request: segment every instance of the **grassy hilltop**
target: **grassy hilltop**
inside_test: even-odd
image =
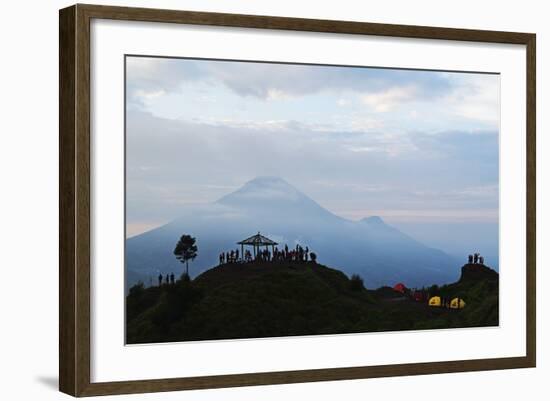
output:
[[[358,278],[350,279],[341,271],[310,262],[260,262],[247,264],[227,264],[210,269],[192,280],[179,280],[174,284],[144,288],[142,284],[132,287],[127,297],[127,343],[139,343],[290,336],[437,328],[486,326],[498,325],[498,273],[482,265],[465,265],[462,269],[462,277],[458,282],[430,290],[431,295],[463,298],[468,305],[462,310],[429,307],[426,303],[416,302],[386,286],[375,290],[366,290]]]

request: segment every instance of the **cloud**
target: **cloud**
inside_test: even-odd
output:
[[[392,87],[383,91],[366,94],[360,96],[362,102],[370,107],[377,112],[387,112],[404,102],[410,101],[414,99],[418,92],[416,86],[406,86],[402,87]]]
[[[256,176],[267,175],[280,176],[292,182],[322,205],[346,216],[358,216],[370,210],[402,212],[409,218],[433,215],[441,219],[464,216],[488,216],[498,209],[498,163],[499,77],[491,75],[341,67],[129,57],[127,61],[127,195],[128,222],[169,221],[189,205],[207,203],[220,198]]]
[[[495,75],[469,74],[464,76],[455,76],[451,78],[454,80],[454,89],[449,95],[444,98],[444,101],[453,112],[460,117],[487,122],[497,127],[500,119],[500,77]]]
[[[143,103],[148,103],[157,98],[166,94],[166,91],[161,89],[148,91],[143,89],[136,89],[133,93],[133,97]]]
[[[337,100],[337,105],[343,107],[347,106],[351,104],[351,101],[347,99],[341,98]]]
[[[183,82],[202,81],[221,84],[240,96],[249,96],[265,100],[275,100],[313,94],[328,90],[338,92],[349,91],[353,92],[380,91],[390,85],[406,86],[413,83],[424,90],[418,91],[417,95],[431,97],[440,95],[449,89],[448,80],[442,75],[424,71],[388,70],[378,68],[289,64],[182,59],[127,57],[127,77],[129,88],[140,88],[147,91],[162,89],[166,92],[177,91]]]
[[[236,119],[246,117],[252,121],[261,113],[264,120],[291,120],[310,123],[315,120],[321,125],[329,124],[330,120],[341,125],[341,129],[370,130],[383,127],[397,131],[410,130],[413,123],[416,129],[435,132],[453,129],[498,129],[500,105],[498,75],[458,73],[372,68],[344,67],[186,59],[127,57],[127,98],[129,107],[136,107],[168,118]],[[343,117],[335,119],[338,113]]]
[[[384,125],[382,121],[371,117],[367,117],[362,115],[355,115],[348,119],[349,128],[351,131],[366,132],[376,130],[380,130]],[[347,126],[344,124],[340,126],[343,127]]]
[[[498,195],[499,188],[497,183],[481,186],[469,187],[462,189],[456,190],[452,193],[466,197],[489,198],[493,198]]]
[[[397,135],[382,131],[358,132],[318,129],[314,126],[290,121],[241,124],[217,122],[213,124],[198,122],[163,119],[147,113],[130,110],[127,119],[127,210],[129,222],[166,221],[178,216],[187,205],[211,202],[238,188],[245,182],[262,175],[283,177],[324,206],[335,212],[349,216],[361,214],[365,210],[417,210],[420,217],[421,211],[454,210],[493,210],[498,207],[498,136],[496,132],[475,133],[457,131],[441,132],[436,135],[414,132]]]
[[[181,91],[181,83],[188,81],[196,81],[204,77],[200,68],[196,68],[195,64],[182,62],[184,60],[178,59],[127,56],[126,59],[126,78],[127,100],[134,105],[142,105],[152,98],[157,97],[171,93],[177,93]]]
[[[419,153],[419,149],[406,135],[395,135],[379,133],[375,133],[373,134],[353,137],[346,141],[343,141],[343,147],[353,153],[365,153],[378,154],[388,158],[394,158],[406,155],[407,158],[416,158],[415,153]]]

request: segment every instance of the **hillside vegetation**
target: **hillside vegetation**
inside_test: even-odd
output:
[[[310,335],[399,330],[498,325],[498,274],[483,266],[490,273],[473,277],[463,268],[462,277],[458,282],[438,288],[434,286],[430,290],[432,295],[463,298],[468,305],[462,310],[429,307],[426,303],[416,302],[405,295],[397,293],[387,286],[374,291],[365,289],[359,276],[350,278],[340,271],[316,263],[268,262],[270,263],[228,264],[210,269],[192,280],[183,278],[171,284],[146,288],[141,284],[132,287],[127,297],[127,343],[142,343]]]

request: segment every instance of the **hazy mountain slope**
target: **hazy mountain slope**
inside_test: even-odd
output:
[[[276,177],[259,177],[247,183],[241,188],[210,205],[182,211],[181,217],[163,226],[127,240],[126,255],[127,270],[143,275],[155,277],[159,273],[182,272],[182,267],[173,256],[172,252],[179,236],[184,233],[196,236],[199,250],[197,259],[190,264],[191,275],[195,276],[201,272],[217,264],[219,252],[237,248],[236,242],[259,232],[278,242],[293,247],[298,243],[307,246],[318,254],[320,262],[336,267],[348,274],[357,273],[363,277],[368,288],[373,288],[402,281],[411,287],[456,281],[459,275],[455,268],[457,261],[441,251],[427,247],[385,223],[379,217],[372,217],[356,222],[345,220],[328,211],[284,180]]]

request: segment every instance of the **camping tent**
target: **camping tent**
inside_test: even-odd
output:
[[[393,288],[393,290],[401,293],[405,293],[406,288],[404,284],[402,283],[397,283]]]
[[[450,308],[455,309],[460,309],[464,308],[466,304],[464,300],[459,298],[456,298],[452,299],[450,304]]]
[[[429,306],[433,306],[440,307],[441,305],[441,298],[438,296],[434,296],[429,299]]]
[[[423,292],[421,291],[415,291],[413,294],[413,299],[418,302],[421,302],[425,300],[425,296]]]

